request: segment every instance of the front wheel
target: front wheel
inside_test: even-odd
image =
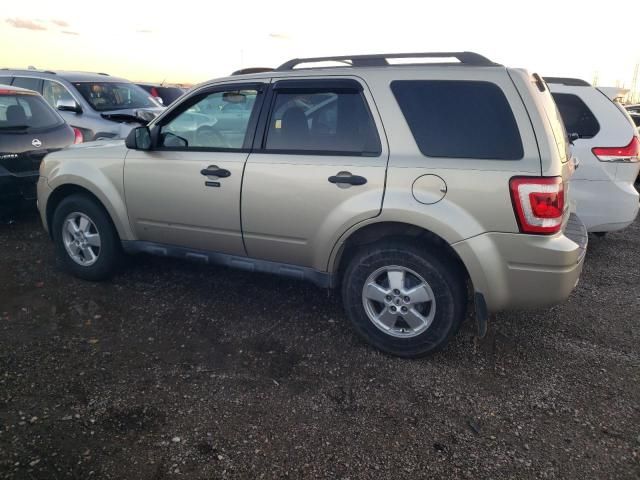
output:
[[[454,260],[444,255],[403,242],[394,242],[364,247],[354,255],[347,268],[343,280],[342,292],[345,310],[357,332],[368,342],[380,350],[393,355],[410,358],[423,356],[442,348],[459,328],[466,312],[467,292],[461,269]]]
[[[120,262],[122,254],[118,235],[103,207],[90,197],[83,195],[72,195],[62,200],[56,209],[52,221],[52,232],[57,254],[65,268],[77,277],[95,281],[109,278],[115,271]]]

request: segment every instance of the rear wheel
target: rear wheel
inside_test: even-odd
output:
[[[102,280],[110,277],[115,271],[119,264],[122,254],[118,235],[103,207],[90,197],[83,195],[72,195],[62,200],[54,212],[52,224],[52,232],[57,254],[65,268],[77,277],[89,280]]]
[[[353,256],[345,272],[342,291],[345,310],[357,332],[368,342],[384,352],[403,357],[421,357],[442,348],[458,329],[465,315],[467,300],[466,286],[459,266],[446,255],[441,255],[405,242],[390,242],[364,247]]]

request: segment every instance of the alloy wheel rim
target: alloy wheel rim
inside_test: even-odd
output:
[[[362,294],[363,305],[368,318],[378,329],[391,336],[401,338],[410,338],[420,335],[430,327],[433,322],[436,311],[436,304],[435,297],[431,288],[426,280],[414,271],[406,267],[393,265],[380,268],[373,272],[365,281]]]
[[[101,241],[99,232],[93,221],[86,214],[79,212],[73,212],[66,217],[62,225],[62,237],[65,248],[70,258],[76,263],[85,267],[93,265],[99,258],[101,247]]]

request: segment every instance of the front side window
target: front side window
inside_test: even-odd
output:
[[[97,111],[109,111],[142,108],[155,108],[160,106],[149,94],[140,87],[132,83],[118,82],[76,82],[74,85],[86,101]]]
[[[568,133],[574,133],[578,134],[580,138],[592,138],[599,132],[600,128],[599,124],[595,116],[583,101],[576,94],[554,93],[552,95],[559,110],[566,129]]]
[[[185,149],[195,148],[214,149],[243,149],[249,125],[259,92],[254,89],[241,89],[233,91],[219,91],[196,97],[195,102],[188,102],[187,107],[160,128],[159,147]]]
[[[0,131],[5,130],[17,130],[33,132],[59,126],[63,123],[62,118],[44,102],[40,96],[33,94],[28,95],[22,94],[13,95],[9,94],[0,94]]]
[[[506,160],[520,160],[524,154],[520,133],[513,113],[507,99],[501,89],[495,83],[480,81],[407,80],[391,82],[391,89],[401,109],[421,153],[426,156],[435,157]]]
[[[378,156],[381,148],[376,128],[364,98],[359,91],[333,91],[319,89],[315,91],[305,89],[304,91],[277,91],[267,133],[265,148],[270,151],[287,152],[332,153],[338,154]]]
[[[62,100],[65,101],[76,101],[73,97],[64,86],[54,81],[44,80],[43,83],[43,97],[52,107],[56,108],[58,101]]]

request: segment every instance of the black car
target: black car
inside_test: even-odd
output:
[[[180,96],[188,90],[181,87],[149,83],[138,83],[137,85],[145,90],[153,97],[158,100],[161,100],[162,105],[168,106],[180,97]]]
[[[0,210],[5,210],[10,207],[14,207],[26,201],[33,201],[36,197],[36,184],[38,179],[40,162],[46,154],[81,141],[80,132],[70,127],[54,109],[36,92],[20,88],[0,85]]]

